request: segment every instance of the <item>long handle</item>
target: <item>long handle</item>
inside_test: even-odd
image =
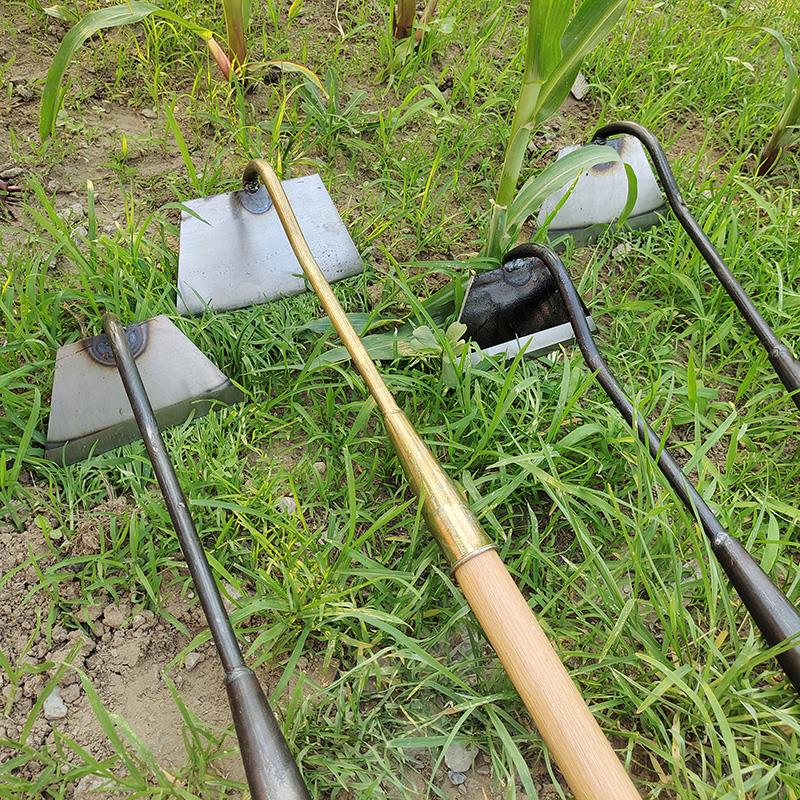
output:
[[[115,315],[107,314],[103,320],[104,329],[112,349],[117,367],[145,444],[224,669],[225,683],[249,788],[253,800],[311,800],[278,724],[255,675],[246,665],[197,532],[184,495],[166,449],[146,391],[132,353],[125,330]]]
[[[798,643],[778,655],[779,662],[796,689],[800,693],[800,615],[795,607],[765,573],[744,547],[726,531],[659,438],[646,421],[634,408],[610,371],[595,344],[585,317],[580,298],[564,264],[553,251],[543,245],[531,244],[515,248],[506,258],[534,257],[541,260],[551,273],[564,301],[578,344],[588,365],[596,374],[597,380],[629,425],[635,425],[640,438],[647,444],[649,452],[688,511],[698,518],[717,558],[769,645],[774,646],[792,639]]]
[[[648,151],[674,214],[762,344],[776,373],[800,410],[800,363],[764,319],[749,296],[732,273],[710,240],[691,213],[682,196],[665,153],[655,136],[645,126],[629,121],[620,121],[601,127],[595,134],[595,140],[601,140],[617,134],[626,134],[636,137]]]
[[[260,160],[251,162],[244,171],[244,186],[254,187],[259,179],[267,189],[297,259],[383,415],[387,430],[411,485],[420,498],[426,522],[448,558],[467,599],[536,724],[544,740],[578,800],[636,800],[640,796],[611,747],[483,530],[456,488],[397,405],[313,257],[277,175],[267,162]]]

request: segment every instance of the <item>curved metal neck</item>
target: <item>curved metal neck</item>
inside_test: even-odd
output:
[[[749,296],[738,281],[690,211],[682,196],[666,155],[655,136],[645,126],[629,121],[620,121],[603,126],[595,132],[594,141],[603,140],[618,134],[630,135],[638,139],[648,151],[668,201],[676,217],[737,307],[767,352],[770,361],[781,381],[791,394],[796,405],[800,408],[800,363],[764,319]]]

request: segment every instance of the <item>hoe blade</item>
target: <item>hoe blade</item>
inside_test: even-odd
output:
[[[246,189],[186,202],[181,217],[180,246],[177,294],[177,309],[180,314],[199,314],[208,309],[219,310],[236,309],[305,291],[302,269],[293,252],[265,188],[261,185],[257,191]],[[363,270],[363,262],[334,204],[319,175],[314,174],[282,182],[312,252],[329,282],[356,275]]]
[[[482,352],[472,355],[475,363],[485,356],[502,354],[511,359],[521,351],[528,357],[542,356],[574,340],[573,330],[563,301],[548,269],[537,257],[516,257],[513,249],[506,257],[501,268],[482,273],[473,278],[467,290],[459,318],[467,327],[466,335],[480,346]],[[586,317],[591,330],[595,327],[591,316]]]
[[[70,464],[141,438],[108,341],[103,334],[58,348],[45,454],[48,459],[60,463]],[[160,428],[180,424],[192,414],[199,416],[207,413],[214,402],[235,403],[243,399],[241,393],[219,369],[164,315],[129,326],[126,332]]]
[[[578,247],[590,243],[619,218],[626,205],[628,193],[628,180],[623,162],[616,161],[594,166],[581,176],[564,204],[556,211],[557,206],[569,189],[565,187],[549,196],[542,205],[538,219],[539,227],[543,226],[550,215],[555,214],[548,227],[548,235],[551,240],[564,235],[570,235]],[[634,136],[623,136],[604,142],[619,153],[624,163],[631,166],[637,179],[637,200],[625,224],[631,228],[644,229],[659,224],[666,211],[664,200],[642,145]],[[571,146],[560,151],[557,159],[579,148]]]

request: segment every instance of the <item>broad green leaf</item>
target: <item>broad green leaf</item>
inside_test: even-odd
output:
[[[787,107],[790,104],[796,92],[800,90],[798,86],[798,70],[794,61],[792,50],[790,44],[780,32],[774,29],[767,27],[760,27],[759,29],[773,38],[778,44],[781,49],[784,61],[787,71],[787,77],[784,86],[784,102]]]
[[[629,163],[623,163],[628,181],[628,191],[625,205],[617,221],[617,225],[622,227],[632,212],[638,198],[638,180],[634,169]]]
[[[40,117],[39,132],[42,142],[54,133],[56,117],[62,98],[61,85],[63,77],[68,65],[75,53],[87,39],[102,29],[135,23],[160,10],[158,6],[145,2],[131,2],[126,4],[114,6],[89,13],[71,28],[64,38],[49,68],[43,93]]]
[[[508,210],[506,224],[506,239],[514,241],[525,221],[536,212],[547,197],[577,179],[583,172],[596,165],[620,160],[620,156],[614,149],[604,145],[587,145],[576,150],[553,162],[538,174],[528,179],[517,194]]]
[[[239,65],[244,64],[246,59],[246,33],[244,0],[223,0],[223,6],[229,51],[233,53]]]
[[[565,32],[561,44],[563,55],[560,62],[549,73],[541,90],[535,123],[539,124],[553,114],[561,105],[569,92],[580,69],[583,59],[607,36],[627,5],[627,0],[584,0]]]
[[[572,0],[530,0],[528,20],[525,73],[530,79],[536,81],[544,81],[562,60],[562,38],[565,32],[573,6]]]

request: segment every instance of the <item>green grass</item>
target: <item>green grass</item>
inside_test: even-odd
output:
[[[192,35],[155,20],[88,45],[77,61],[56,138],[41,151],[26,126],[35,113],[9,118],[4,158],[24,166],[31,177],[23,231],[0,227],[4,266],[0,355],[0,443],[7,467],[0,490],[12,524],[28,524],[39,514],[52,558],[39,577],[47,625],[77,626],[82,605],[134,594],[142,605],[164,614],[161,587],[189,579],[141,443],[63,470],[42,460],[55,348],[99,329],[102,309],[131,321],[174,311],[176,201],[232,188],[249,156],[267,157],[288,176],[320,171],[368,264],[364,276],[335,286],[347,310],[403,311],[409,291],[424,296],[442,281],[435,260],[464,260],[479,251],[520,79],[523,4],[443,2],[440,27],[406,60],[393,59],[388,2],[357,0],[339,5],[337,30],[332,4],[306,1],[290,25],[276,3],[253,3],[252,59],[291,58],[317,71],[329,86],[327,103],[295,77],[276,74],[246,93],[222,84]],[[269,666],[285,689],[302,655],[334,666],[335,681],[310,693],[277,693],[288,738],[315,798],[411,798],[407,749],[424,744],[436,760],[453,737],[474,741],[491,759],[497,798],[532,797],[537,787],[517,765],[524,759],[540,784],[552,768],[518,698],[489,650],[424,526],[363,386],[347,366],[311,368],[316,355],[338,342],[297,332],[320,309],[311,294],[252,309],[175,321],[247,394],[247,402],[164,434],[198,525],[221,578],[248,597],[235,617],[252,662]],[[600,390],[575,349],[546,361],[461,368],[455,389],[444,392],[435,361],[385,365],[387,384],[474,507],[645,796],[669,798],[797,798],[800,794],[798,703],[697,530]],[[796,602],[800,602],[797,416],[753,337],[674,219],[656,231],[624,235],[627,252],[613,251],[620,239],[569,256],[567,263],[600,326],[597,342],[626,389],[691,469],[706,499]],[[635,0],[608,44],[587,59],[591,97],[550,124],[560,143],[588,137],[602,122],[631,117],[658,131],[676,158],[676,172],[690,207],[778,333],[800,350],[798,159],[788,154],[769,181],[752,177],[753,160],[779,112],[776,54],[756,52],[727,25],[766,23],[797,39],[796,13],[789,2],[753,11],[739,2],[666,4]],[[97,102],[174,110],[197,180],[182,162],[149,176],[109,149],[123,230],[74,242],[41,186],[53,165],[75,162],[80,142],[101,140],[84,117]],[[120,720],[105,715],[98,700],[95,709],[118,755],[99,764],[64,734],[50,747],[0,741],[14,759],[0,766],[0,796],[59,798],[85,772],[114,775],[124,795],[157,798],[173,796],[169,778]],[[178,774],[186,798],[240,797],[243,789],[217,776],[211,761],[233,744],[184,710],[189,758]],[[58,541],[111,492],[128,496],[130,511],[113,524],[105,550],[93,557],[64,557]],[[164,117],[137,146],[147,156],[181,157]],[[180,0],[172,10],[220,29],[221,6]],[[49,23],[33,3],[13,2],[13,16],[42,33]],[[31,59],[32,45],[3,22],[11,51]],[[301,513],[291,517],[274,510],[277,497],[295,493]],[[547,163],[552,142],[539,134],[530,163]],[[299,461],[289,472],[276,455],[288,442]],[[36,661],[23,656],[2,669],[15,678]],[[37,779],[20,777],[23,763],[42,767]],[[80,584],[77,597],[60,591],[73,578]]]

